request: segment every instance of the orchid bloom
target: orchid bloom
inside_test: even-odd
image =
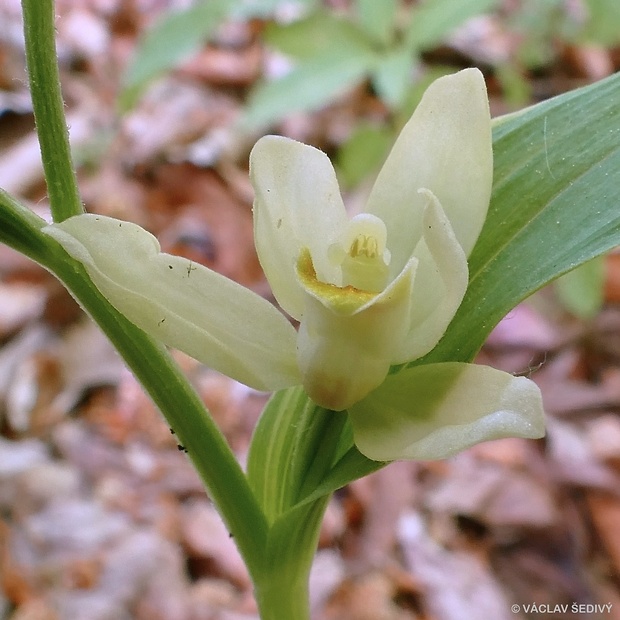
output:
[[[311,399],[327,409],[348,410],[357,447],[371,459],[442,458],[480,441],[508,436],[537,437],[544,435],[541,395],[534,382],[487,367],[454,362],[416,366],[388,375],[390,367],[420,358],[436,346],[460,304],[468,283],[467,259],[484,223],[490,199],[492,179],[491,124],[484,79],[477,69],[468,69],[433,82],[397,140],[370,193],[364,213],[348,217],[331,163],[322,151],[283,137],[269,136],[260,139],[250,155],[250,176],[255,189],[254,218],[256,247],[262,267],[280,306],[301,324],[297,332],[284,315],[261,297],[207,268],[162,252],[155,237],[136,225],[101,216],[84,214],[45,228],[75,258],[82,262],[96,286],[117,309],[149,334],[258,390],[276,390],[301,383]]]

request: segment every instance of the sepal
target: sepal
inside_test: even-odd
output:
[[[479,442],[507,437],[540,438],[545,434],[541,393],[534,382],[524,377],[519,377],[485,366],[453,362],[414,366],[389,376],[379,388],[349,409],[356,447],[367,457],[374,460],[418,459],[429,460],[446,458]]]
[[[273,390],[297,384],[300,380],[295,358],[296,331],[284,316],[268,302],[248,289],[209,269],[188,259],[163,253],[156,238],[148,232],[135,224],[92,214],[83,214],[47,227],[43,231],[58,241],[71,256],[83,263],[93,282],[110,303],[131,321],[150,335],[237,380],[258,390]]]

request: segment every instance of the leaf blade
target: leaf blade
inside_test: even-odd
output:
[[[596,84],[560,96],[496,123],[494,130],[495,168],[491,208],[477,244],[470,258],[470,284],[462,304],[442,340],[433,352],[418,362],[445,361],[451,350],[458,351],[458,360],[465,361],[472,359],[494,326],[518,303],[552,280],[585,262],[615,247],[620,241],[620,211],[617,207],[616,192],[620,182],[620,79],[618,74]]]

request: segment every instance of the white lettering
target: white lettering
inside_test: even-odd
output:
[[[529,604],[523,604],[522,607],[523,611],[526,613],[550,614],[567,613],[569,609],[569,604],[556,604],[554,605],[542,603],[540,604],[534,603]]]
[[[575,602],[570,604],[527,603],[520,606],[522,611],[526,614],[565,614],[569,613],[578,614],[601,614],[605,613],[610,614],[612,610],[613,604],[611,603],[604,604],[578,603]]]
[[[588,604],[584,603],[580,604],[574,602],[571,606],[571,612],[575,614],[579,613],[581,614],[604,613],[610,613],[613,606],[611,603],[603,604]]]

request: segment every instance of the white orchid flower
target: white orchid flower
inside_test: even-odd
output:
[[[118,310],[148,333],[240,381],[263,391],[301,384],[316,403],[331,410],[348,410],[358,448],[371,459],[442,458],[480,441],[508,436],[539,437],[544,434],[541,396],[534,383],[491,368],[460,363],[433,364],[409,368],[388,376],[390,367],[422,357],[437,344],[461,303],[468,281],[467,260],[485,220],[491,194],[492,174],[491,124],[484,80],[478,69],[468,69],[433,82],[397,140],[370,193],[364,213],[348,217],[331,163],[322,151],[282,137],[268,136],[258,141],[250,155],[250,175],[256,193],[254,207],[255,241],[260,262],[280,306],[301,324],[297,333],[285,316],[259,296],[207,268],[161,252],[157,239],[136,225],[100,216],[80,215],[45,229],[85,266],[95,285]]]

